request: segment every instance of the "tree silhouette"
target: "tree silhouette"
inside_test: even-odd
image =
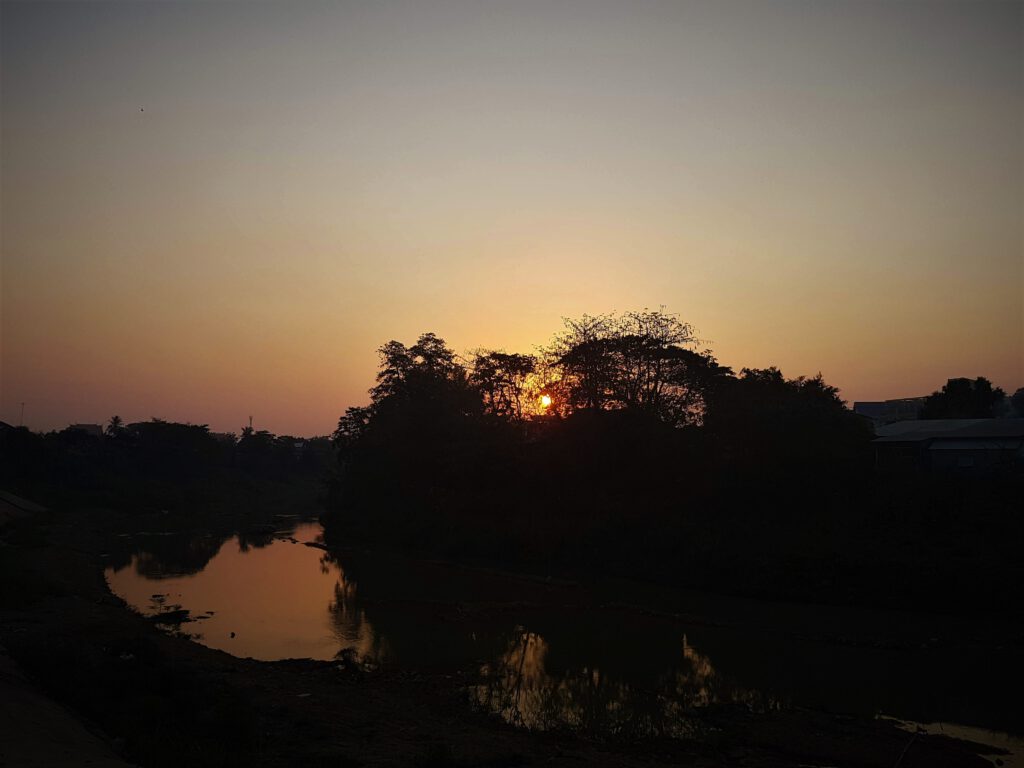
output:
[[[110,418],[105,431],[108,436],[117,436],[123,432],[124,428],[123,421],[119,415],[115,415]]]
[[[469,378],[470,383],[480,392],[486,412],[494,416],[517,422],[522,421],[526,414],[526,402],[531,379],[536,372],[537,360],[531,355],[508,353],[497,351],[480,351],[475,354]]]
[[[997,409],[1006,396],[1004,391],[998,387],[994,388],[989,380],[983,377],[979,377],[973,380],[966,378],[957,378],[949,379],[942,389],[933,393],[926,399],[919,417],[926,419],[991,418],[997,415]]]
[[[695,352],[697,341],[693,327],[663,310],[646,310],[616,315],[584,316],[578,320],[565,319],[565,330],[556,336],[546,352],[552,366],[559,374],[555,385],[565,410],[631,410],[650,415],[676,427],[700,422],[706,403],[706,389],[717,376],[728,376],[732,372],[718,365],[709,351]]]
[[[378,406],[389,399],[411,398],[423,400],[439,394],[446,389],[465,383],[465,371],[458,362],[454,352],[446,346],[444,340],[431,333],[424,333],[410,348],[397,341],[390,341],[377,350],[381,359],[381,368],[377,376],[377,385],[370,391],[374,404]]]
[[[1014,415],[1019,418],[1024,418],[1024,387],[1023,387],[1016,390],[1010,398],[1010,402]]]
[[[379,348],[380,364],[376,385],[369,391],[372,400],[368,406],[350,408],[340,419],[333,438],[338,454],[340,474],[334,495],[354,503],[373,501],[379,515],[387,515],[388,508],[399,508],[411,532],[419,512],[436,507],[441,497],[459,483],[459,478],[472,475],[483,454],[481,450],[484,408],[478,389],[470,384],[467,372],[445,341],[432,333],[424,333],[411,347],[393,339]]]

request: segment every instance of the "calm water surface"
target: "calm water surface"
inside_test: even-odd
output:
[[[1024,755],[1024,740],[998,731],[1016,732],[1024,719],[1017,695],[1021,652],[938,642],[908,647],[906,639],[923,631],[907,618],[842,609],[783,607],[695,594],[679,611],[638,610],[634,605],[661,601],[652,588],[613,583],[587,587],[545,583],[415,560],[350,551],[329,554],[304,543],[317,541],[322,531],[318,523],[300,523],[261,538],[137,534],[125,537],[106,574],[110,589],[146,615],[187,608],[193,620],[180,628],[198,642],[240,656],[268,660],[296,657],[331,659],[346,649],[368,664],[467,674],[469,698],[516,724],[533,728],[568,727],[617,733],[687,735],[697,727],[689,712],[718,703],[740,703],[757,711],[796,706],[938,724]],[[886,637],[882,642],[846,638],[859,627],[864,637]],[[1002,756],[1007,766],[1020,758]]]

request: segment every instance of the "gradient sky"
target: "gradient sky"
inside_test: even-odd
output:
[[[967,2],[436,2],[402,3],[3,3],[2,8],[2,316],[0,419],[33,427],[159,416],[237,432],[252,414],[258,428],[303,435],[331,432],[345,406],[366,402],[380,343],[434,330],[459,351],[485,346],[527,352],[559,329],[561,316],[665,306],[696,326],[723,362],[736,367],[778,365],[789,376],[821,372],[849,401],[926,394],[953,376],[986,376],[1010,391],[1024,384],[1024,3]]]

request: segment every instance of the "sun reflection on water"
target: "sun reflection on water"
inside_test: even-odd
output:
[[[683,738],[696,736],[704,728],[693,717],[696,710],[718,703],[740,704],[757,711],[778,709],[783,703],[760,693],[738,686],[718,674],[710,659],[692,646],[684,634],[682,640],[679,666],[659,679],[652,689],[615,680],[598,669],[586,666],[560,674],[548,669],[549,643],[539,634],[517,627],[503,655],[479,668],[480,682],[470,689],[471,699],[477,705],[500,716],[510,724],[536,730],[566,729],[595,731],[632,736],[664,736]]]

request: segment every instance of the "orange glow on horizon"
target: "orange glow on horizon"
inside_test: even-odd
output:
[[[381,344],[433,331],[461,356],[481,347],[528,353],[561,329],[561,318],[663,306],[694,326],[721,363],[733,368],[778,366],[787,377],[820,373],[848,402],[928,395],[954,376],[986,377],[1010,393],[1024,384],[1020,203],[1023,198],[1020,3],[913,4],[664,3],[638,15],[625,4],[573,1],[536,8],[455,0],[449,3],[303,3],[298,15],[283,4],[15,3],[3,5],[3,189],[0,318],[0,421],[44,431],[120,417],[129,423],[156,417],[239,432],[253,415],[258,429],[303,436],[330,434],[346,407],[368,403]],[[522,389],[527,416],[559,411],[561,389],[543,370]]]

